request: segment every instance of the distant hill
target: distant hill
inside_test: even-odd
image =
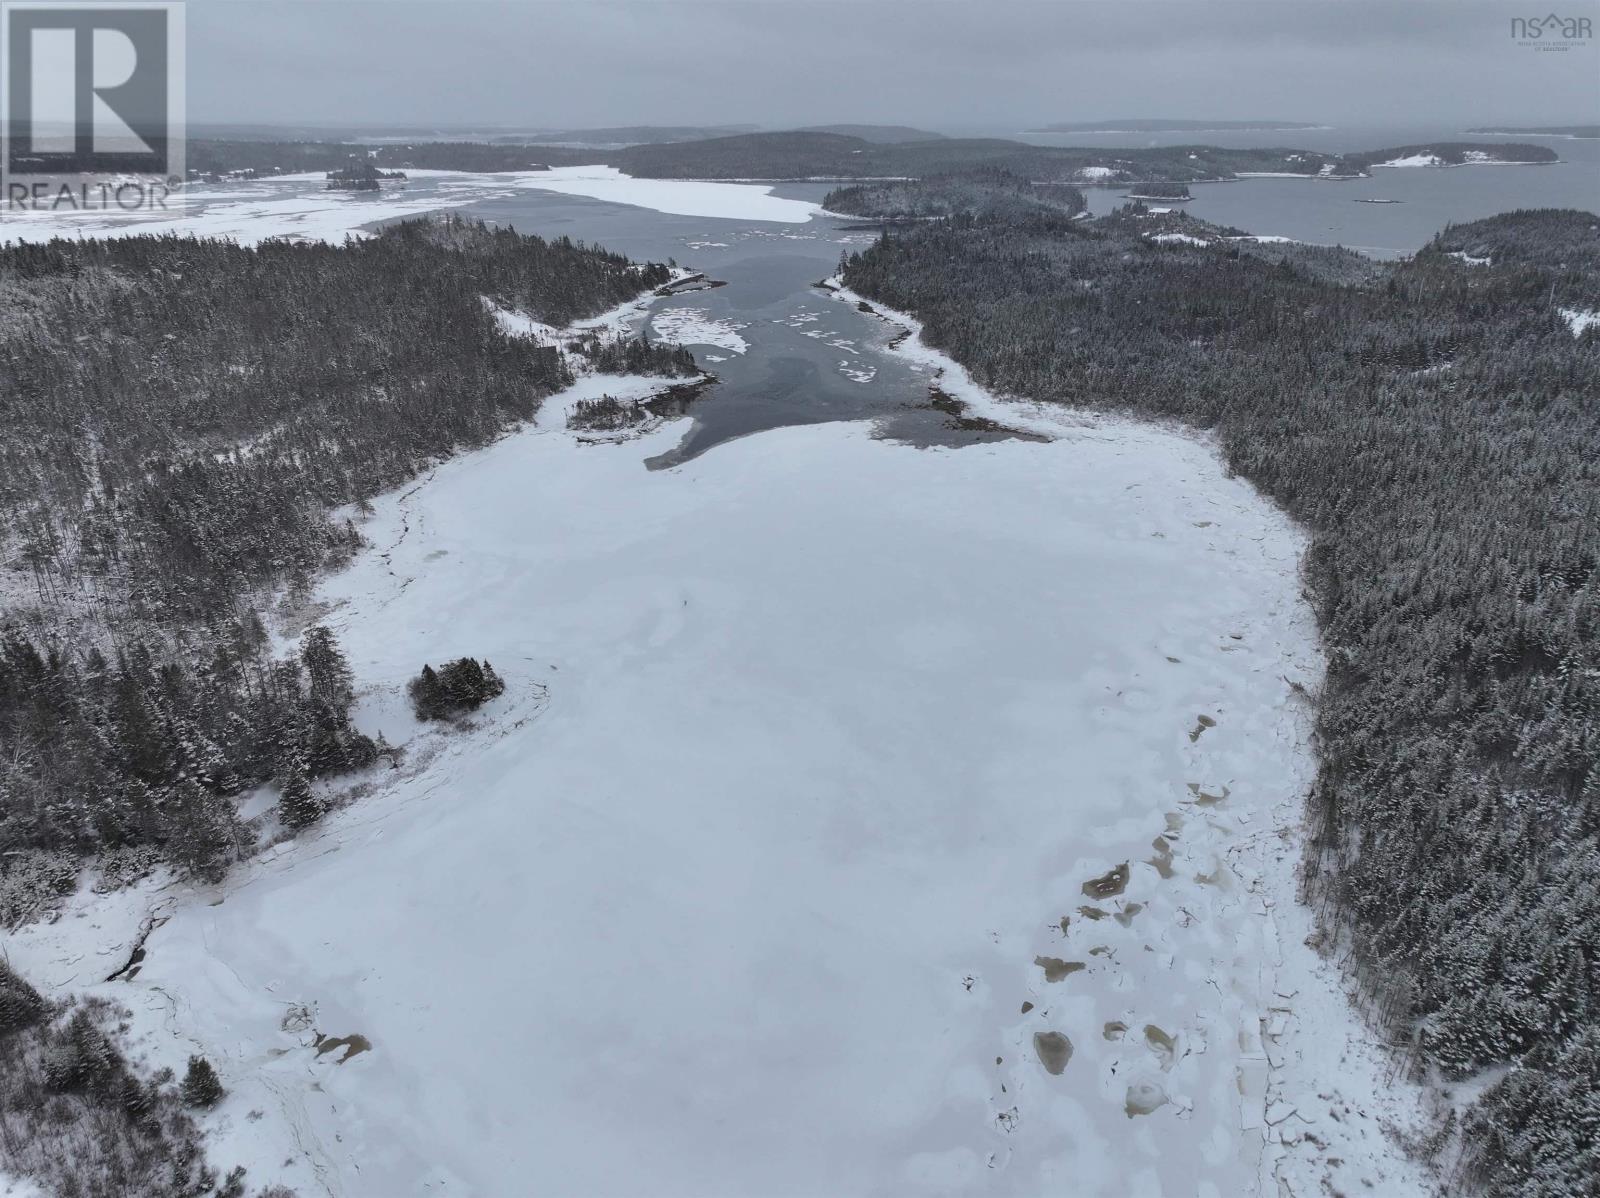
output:
[[[795,131],[741,135],[691,142],[630,147],[608,155],[606,161],[635,177],[737,179],[854,179],[923,177],[980,168],[1003,169],[1035,182],[1117,185],[1153,180],[1187,182],[1225,180],[1251,173],[1340,178],[1358,173],[1342,157],[1310,151],[1250,148],[1238,149],[1201,145],[1135,148],[1043,147],[1013,140],[949,138],[921,142],[875,143],[863,138],[824,132]]]
[[[187,165],[193,177],[204,178],[237,171],[249,171],[263,177],[287,173],[335,170],[346,166],[351,154],[371,151],[373,165],[388,170],[418,168],[469,171],[522,171],[543,166],[591,163],[603,154],[565,147],[474,142],[358,143],[310,141],[226,140],[193,138],[187,142]]]
[[[344,142],[372,145],[401,142],[422,143],[536,144],[619,145],[706,138],[758,130],[755,124],[725,124],[702,126],[666,126],[644,125],[607,127],[552,128],[529,125],[473,126],[205,124],[195,123],[188,126],[189,136],[210,141],[261,141],[287,144],[307,142],[325,143]]]
[[[1586,139],[1600,138],[1600,125],[1583,125],[1520,127],[1494,126],[1479,127],[1466,130],[1467,134],[1492,134],[1526,136],[1547,136]]]
[[[1051,123],[1027,132],[1051,133],[1132,132],[1143,133],[1174,132],[1289,131],[1315,129],[1327,127],[1311,123],[1276,121],[1197,120],[1153,118]]]
[[[623,146],[641,144],[657,144],[699,140],[727,135],[754,132],[758,126],[729,124],[713,126],[625,126],[550,130],[524,137],[523,142],[562,146]]]
[[[795,131],[830,133],[858,138],[872,143],[885,144],[942,140],[945,135],[912,127],[899,125],[851,124],[836,124],[805,127]]]

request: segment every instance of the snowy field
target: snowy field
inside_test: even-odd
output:
[[[583,196],[675,214],[779,223],[807,222],[821,210],[809,202],[772,196],[770,187],[719,182],[635,179],[607,166],[577,166],[538,171],[487,173],[408,169],[405,185],[386,185],[380,193],[327,191],[323,172],[212,184],[197,184],[184,192],[185,210],[169,215],[131,217],[100,212],[8,213],[0,220],[0,241],[38,242],[57,237],[107,237],[155,234],[228,238],[250,246],[272,237],[338,243],[348,236],[362,236],[370,224],[415,214],[460,207],[489,198],[515,195],[520,190],[539,190]]]
[[[878,440],[860,423],[781,429],[730,443],[669,472],[642,467],[682,434],[677,423],[617,444],[580,444],[550,418],[379,502],[365,531],[375,547],[318,592],[365,689],[362,724],[412,746],[408,764],[355,804],[202,894],[172,886],[83,901],[63,922],[12,937],[11,959],[43,984],[82,987],[119,966],[150,902],[163,915],[136,979],[98,987],[130,1006],[138,1042],[154,1063],[210,1054],[232,1094],[208,1120],[217,1158],[317,1195],[902,1195],[906,1194],[1239,1195],[1420,1190],[1380,1127],[1412,1099],[1392,1089],[1330,972],[1303,942],[1312,927],[1292,896],[1299,810],[1311,772],[1300,686],[1316,688],[1320,662],[1296,577],[1299,536],[1195,440],[1153,428],[1000,404],[915,340],[901,348],[962,400],[1054,438],[928,450]],[[465,734],[420,733],[399,691],[421,664],[464,653],[490,658],[510,687]]]

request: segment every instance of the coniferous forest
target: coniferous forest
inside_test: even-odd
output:
[[[1330,663],[1315,725],[1321,770],[1309,804],[1313,836],[1304,889],[1413,1066],[1457,1078],[1509,1066],[1463,1119],[1464,1151],[1452,1184],[1479,1183],[1492,1195],[1592,1196],[1600,1158],[1600,332],[1576,334],[1560,310],[1600,310],[1600,217],[1580,211],[1523,211],[1448,229],[1412,260],[1380,267],[1345,251],[1255,244],[1194,220],[1130,207],[1097,222],[995,209],[893,231],[845,264],[851,288],[925,321],[925,336],[999,392],[1177,420],[1214,433],[1227,462],[1310,530],[1307,581]],[[1183,229],[1199,243],[1147,239],[1157,229]]]
[[[197,877],[218,877],[246,844],[233,798],[266,781],[284,786],[286,823],[298,827],[319,813],[309,782],[372,764],[385,749],[351,728],[352,678],[332,634],[313,627],[295,654],[276,656],[258,611],[277,590],[293,596],[362,540],[347,512],[450,455],[488,443],[573,377],[563,350],[501,332],[490,305],[519,310],[556,327],[603,311],[668,281],[668,266],[635,264],[600,249],[451,219],[409,221],[343,247],[270,241],[257,248],[175,237],[12,245],[0,249],[0,430],[0,540],[13,567],[0,575],[0,842],[6,846],[0,922],[11,923],[74,882],[78,857],[111,851],[144,866],[161,858]],[[572,348],[601,367],[670,375],[694,372],[686,350],[589,336]]]
[[[489,443],[574,378],[564,348],[506,334],[495,311],[512,308],[553,327],[598,314],[667,283],[672,272],[563,239],[550,241],[450,218],[404,222],[342,247],[269,241],[257,248],[171,236],[0,246],[0,572],[0,928],[38,918],[79,885],[83,862],[95,858],[97,886],[114,889],[164,865],[199,883],[217,882],[257,841],[239,815],[239,798],[255,786],[275,785],[279,827],[296,834],[322,818],[330,797],[317,780],[396,760],[396,751],[352,726],[356,679],[331,631],[313,624],[290,653],[277,652],[262,616],[276,598],[294,603],[313,575],[362,544],[349,512],[447,457]],[[123,1013],[101,999],[49,1001],[0,959],[0,1157],[56,1193],[102,1198],[185,1195],[245,1198],[244,1169],[216,1176],[190,1111],[215,1105],[224,1089],[210,1061],[193,1056],[180,1086],[169,1069],[146,1075],[122,1047]],[[687,350],[588,334],[565,343],[589,367],[674,376],[696,371]],[[439,719],[476,706],[505,688],[490,666],[467,659],[448,665],[426,716]],[[137,973],[142,940],[116,977]]]

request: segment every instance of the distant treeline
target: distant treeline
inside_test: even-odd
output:
[[[1040,126],[1040,132],[1078,133],[1091,132],[1199,132],[1292,131],[1318,129],[1318,125],[1304,122],[1171,119],[1135,119],[1094,121],[1060,122]]]
[[[1469,134],[1530,135],[1544,135],[1585,139],[1600,138],[1600,124],[1583,125],[1522,127],[1493,126],[1472,128],[1465,131]]]
[[[189,171],[208,176],[244,171],[260,176],[330,171],[347,166],[353,153],[367,158],[374,166],[385,170],[426,169],[478,172],[519,171],[539,166],[566,165],[595,162],[596,154],[562,146],[468,142],[424,142],[363,145],[342,142],[191,139],[186,146],[186,166]]]
[[[1467,1113],[1461,1173],[1497,1196],[1592,1197],[1600,1170],[1600,447],[1600,333],[1576,336],[1557,309],[1600,310],[1600,216],[1576,211],[1532,211],[1450,228],[1411,262],[1379,266],[1341,251],[1234,241],[1192,219],[1183,228],[1209,245],[1149,242],[1150,216],[1051,224],[953,219],[896,231],[846,264],[851,287],[922,319],[928,337],[990,386],[1015,395],[1181,420],[1216,432],[1227,461],[1310,529],[1309,580],[1330,666],[1317,720],[1320,771],[1312,799],[1308,891],[1340,930],[1348,957],[1398,1039],[1453,1078],[1506,1062],[1516,1066]]]
[[[1338,156],[1309,151],[1274,149],[1233,149],[1201,145],[1127,149],[1041,147],[1011,140],[946,138],[934,141],[885,144],[823,131],[751,134],[666,145],[636,146],[610,154],[606,161],[630,174],[643,177],[714,178],[906,178],[955,173],[980,168],[1004,170],[1036,182],[1127,181],[1166,179],[1181,181],[1230,179],[1240,171],[1290,172],[1316,175],[1328,166],[1330,173],[1355,173]]]
[[[889,220],[920,220],[958,215],[1011,219],[1039,216],[1070,219],[1086,209],[1083,193],[1070,185],[1041,185],[1003,170],[989,169],[917,180],[870,183],[834,189],[822,200],[824,209],[842,214]]]
[[[262,175],[335,169],[353,153],[370,154],[372,163],[386,169],[424,168],[475,171],[525,170],[535,165],[609,164],[639,178],[900,179],[959,173],[979,168],[1004,170],[1038,183],[1119,183],[1220,181],[1254,172],[1326,178],[1358,177],[1370,164],[1418,153],[1436,153],[1447,163],[1467,161],[1468,151],[1512,161],[1554,162],[1558,155],[1545,146],[1505,143],[1435,143],[1338,155],[1295,148],[1230,148],[1204,144],[1130,148],[1048,147],[999,138],[943,138],[917,131],[863,127],[860,135],[841,131],[851,126],[651,142],[620,147],[506,142],[425,142],[360,145],[340,142],[190,141],[188,167],[209,175],[247,168]],[[919,135],[911,140],[893,140],[902,133]]]

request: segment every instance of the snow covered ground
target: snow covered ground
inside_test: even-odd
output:
[[[100,212],[6,213],[0,221],[0,241],[39,242],[55,237],[106,237],[173,234],[184,236],[227,238],[249,246],[274,237],[336,243],[351,235],[362,236],[362,226],[403,216],[458,207],[498,194],[514,194],[519,176],[418,171],[415,181],[374,194],[325,190],[325,175],[312,173],[200,186],[183,194],[186,206],[167,216],[136,217]]]
[[[1447,165],[1441,156],[1430,153],[1419,153],[1372,164],[1376,168],[1401,168],[1438,167]]]
[[[1541,161],[1508,159],[1480,150],[1464,151],[1462,163],[1450,163],[1441,156],[1430,152],[1422,152],[1371,164],[1375,168],[1428,168],[1479,165],[1546,165]]]
[[[97,987],[132,1008],[135,1037],[153,1063],[207,1053],[231,1092],[208,1121],[216,1160],[315,1195],[749,1195],[1068,1194],[1076,1196],[1421,1193],[1421,1181],[1383,1134],[1417,1100],[1393,1083],[1327,965],[1304,943],[1312,924],[1293,898],[1302,798],[1312,772],[1302,688],[1316,689],[1321,662],[1296,575],[1301,537],[1196,439],[1157,428],[999,400],[914,337],[895,349],[976,412],[1049,438],[925,450],[874,438],[862,423],[786,428],[731,442],[668,472],[643,467],[682,434],[676,423],[619,443],[585,444],[565,432],[557,403],[532,427],[375,503],[368,551],[317,591],[364,687],[360,722],[412,747],[404,769],[375,777],[373,793],[200,893],[157,881],[111,896],[82,896],[61,921],[9,937],[11,961],[43,986],[84,988],[118,967],[153,904],[164,916],[136,978]],[[509,686],[467,732],[422,732],[406,712],[401,688],[423,663],[463,654],[489,658]]]
[[[536,171],[482,173],[409,169],[405,185],[386,185],[380,193],[327,191],[324,173],[316,172],[218,184],[195,185],[180,197],[186,207],[165,215],[149,216],[99,212],[6,213],[0,220],[0,241],[39,242],[55,237],[105,237],[159,234],[230,238],[248,246],[275,237],[338,243],[348,236],[363,236],[365,225],[423,212],[444,210],[529,189],[579,195],[676,214],[771,222],[805,222],[820,211],[815,204],[772,196],[770,186],[699,181],[634,179],[608,166],[585,166]]]
[[[1600,327],[1600,310],[1588,310],[1561,308],[1559,313],[1567,323],[1574,336],[1581,336],[1589,327]]]

